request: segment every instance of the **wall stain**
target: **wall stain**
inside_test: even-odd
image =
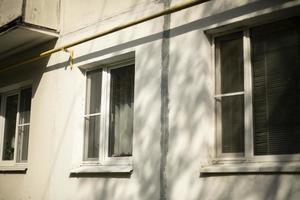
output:
[[[165,15],[164,17],[162,42],[161,57],[161,120],[161,131],[160,146],[161,150],[160,165],[160,200],[168,200],[167,193],[168,186],[167,179],[167,174],[166,170],[167,162],[167,158],[169,146],[169,84],[169,64],[170,42],[170,27],[171,15]],[[163,0],[164,8],[169,8],[172,0]]]

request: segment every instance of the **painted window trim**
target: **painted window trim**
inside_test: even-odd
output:
[[[244,162],[240,162],[223,164],[214,164],[203,166],[200,169],[200,173],[215,173],[219,174],[228,173],[285,173],[300,172],[300,162],[248,162]]]
[[[254,155],[253,132],[253,105],[252,98],[253,100],[252,87],[252,72],[250,38],[249,29],[256,26],[252,25],[239,29],[235,29],[216,34],[212,36],[211,51],[212,49],[212,60],[214,83],[216,85],[216,70],[217,64],[216,51],[217,49],[215,39],[217,37],[241,31],[243,32],[243,44],[244,66],[244,116],[245,136],[244,153],[228,154],[220,153],[220,141],[221,133],[218,133],[216,128],[217,124],[217,120],[216,105],[214,106],[215,136],[213,152],[213,158],[209,159],[207,164],[201,167],[200,172],[203,173],[215,173],[254,172],[300,172],[300,154],[264,155]],[[214,99],[219,97],[221,95],[215,94]]]
[[[71,170],[70,173],[72,174],[76,174],[93,173],[131,173],[133,170],[133,166],[131,165],[122,165],[118,166],[114,165],[108,166],[110,165],[84,165],[77,168]]]
[[[26,172],[28,168],[28,163],[12,163],[8,165],[9,164],[2,164],[4,163],[0,164],[0,173],[4,173],[8,172],[6,173],[15,172]]]
[[[0,118],[0,172],[26,172],[26,171],[28,167],[28,160],[25,162],[21,160],[18,161],[17,158],[18,150],[14,152],[14,159],[8,161],[2,160],[3,149],[4,129],[5,117],[1,115]],[[0,112],[4,111],[5,108],[4,103],[6,102],[2,102],[4,98],[11,94],[18,94],[19,97],[18,102],[17,117],[15,135],[16,139],[15,140],[15,146],[17,150],[19,147],[18,145],[17,127],[20,126],[19,121],[19,116],[20,96],[21,90],[25,89],[32,88],[32,81],[30,80],[26,80],[28,81],[24,81],[6,86],[0,88],[0,92],[1,103]],[[30,123],[29,123],[25,125],[31,124],[31,120],[30,119]],[[2,94],[4,94],[4,96],[1,95]],[[31,99],[32,101],[32,96]],[[20,124],[23,125],[25,124]]]
[[[102,78],[105,80],[102,80],[102,88],[101,109],[104,113],[101,113],[101,117],[105,118],[105,120],[101,119],[105,124],[101,124],[100,129],[99,155],[99,159],[95,160],[83,160],[84,152],[84,137],[81,142],[82,146],[82,159],[79,165],[70,171],[71,174],[92,173],[131,173],[133,170],[133,164],[132,156],[120,157],[108,157],[108,140],[109,134],[108,130],[109,124],[108,118],[109,102],[110,98],[109,91],[110,76],[109,71],[113,69],[125,67],[131,65],[135,65],[135,57],[131,57],[127,58],[112,62],[113,63],[98,64],[97,66],[85,68],[83,67],[85,75],[85,81],[87,78],[87,72],[95,70],[102,68]],[[86,102],[86,95],[85,96],[85,104]],[[81,132],[84,133],[84,130]],[[85,90],[84,93],[86,94]],[[133,122],[134,124],[134,117]],[[86,116],[86,114],[83,115]]]

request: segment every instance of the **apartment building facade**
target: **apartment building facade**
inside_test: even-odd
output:
[[[221,199],[230,200],[299,199],[300,195],[300,95],[300,0],[222,0],[191,1],[177,0],[126,0],[122,1],[88,0],[1,0],[0,5],[0,200],[164,200],[210,200]]]

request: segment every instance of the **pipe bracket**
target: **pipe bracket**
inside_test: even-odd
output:
[[[70,54],[69,56],[69,60],[71,71],[73,69],[74,59],[74,50],[64,48],[63,51]]]

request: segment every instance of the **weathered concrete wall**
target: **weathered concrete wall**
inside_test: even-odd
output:
[[[23,0],[0,0],[0,27],[7,24],[17,18],[22,16],[22,12]]]
[[[25,11],[25,17],[24,21],[28,23],[44,27],[50,28],[55,30],[59,29],[60,6],[60,0],[50,0],[52,1],[46,0],[26,0]]]
[[[19,17],[23,17],[23,21],[27,23],[44,27],[57,30],[59,29],[60,7],[60,0],[50,0],[52,1],[44,0],[25,0],[27,1],[21,0],[0,0],[0,27],[10,22]]]
[[[22,71],[0,74],[0,87],[26,79],[33,79],[34,94],[32,108],[28,170],[26,174],[0,174],[0,200],[70,200],[150,200],[163,198],[177,200],[220,199],[245,200],[286,199],[298,199],[300,195],[300,177],[296,174],[264,174],[260,173],[246,174],[223,174],[200,177],[200,165],[207,163],[212,156],[214,135],[214,108],[213,104],[214,84],[210,37],[202,31],[211,27],[239,21],[261,14],[266,9],[273,12],[275,8],[280,8],[283,1],[220,1],[214,0],[168,16],[158,18],[72,48],[75,52],[75,65],[78,66],[135,50],[135,98],[133,152],[133,171],[131,175],[107,174],[79,177],[70,177],[70,170],[78,165],[81,159],[79,151],[82,144],[83,126],[85,78],[80,68],[68,69],[68,54],[61,52],[42,62],[31,64],[32,70],[26,73]],[[143,15],[144,13],[129,12],[90,26],[90,18],[81,17],[80,27],[88,26],[75,32],[69,32],[78,28],[76,23],[69,21],[63,32],[68,33],[59,39],[57,46],[100,31],[119,23]],[[73,1],[72,7],[64,6],[64,12],[71,13],[76,8],[80,12],[87,12],[79,9],[81,3]],[[149,8],[162,9],[164,4],[151,2]],[[147,13],[155,12],[147,9]]]
[[[130,12],[130,18],[122,18],[123,21],[134,20],[134,12],[146,12],[150,10],[151,2],[157,2],[157,0],[124,0],[120,1],[116,0],[88,0],[83,3],[81,0],[63,0],[62,3],[62,22],[62,34],[63,34],[87,27],[93,25],[97,24],[98,28],[103,25],[99,22],[113,18],[118,20],[118,15]]]

